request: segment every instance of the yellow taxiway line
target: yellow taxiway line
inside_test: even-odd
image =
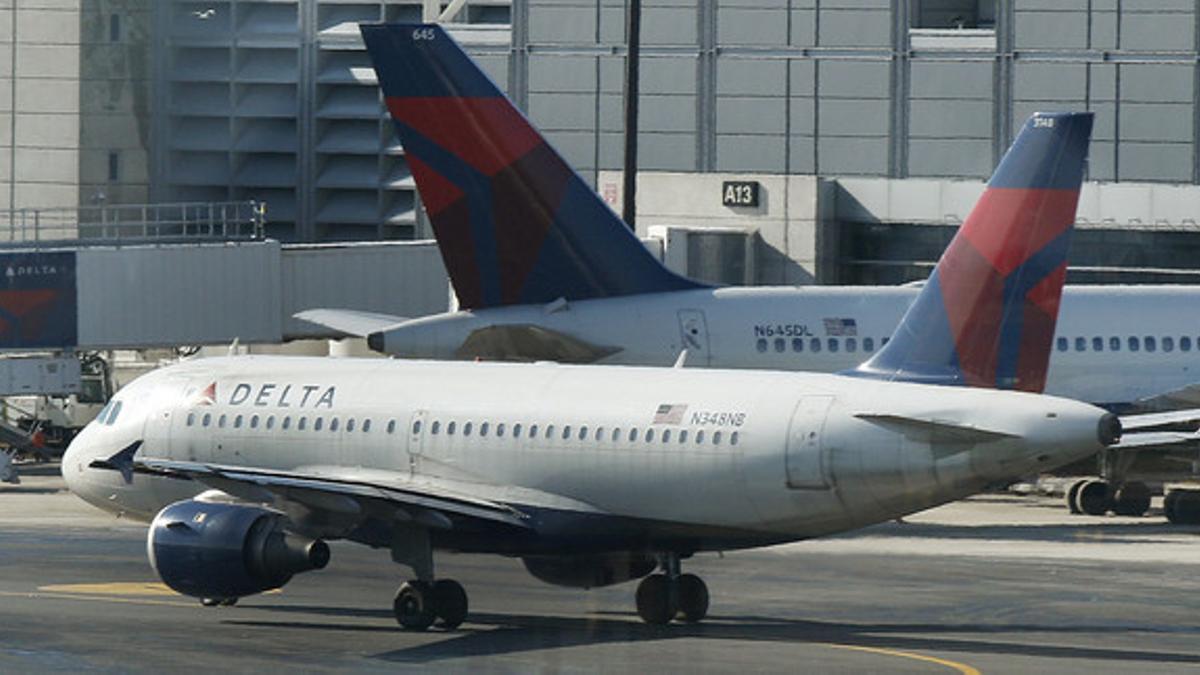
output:
[[[897,650],[836,643],[817,643],[823,646],[838,649],[849,650],[921,661],[932,663],[954,670],[964,675],[981,675],[979,670],[969,665],[949,660],[916,653]]]

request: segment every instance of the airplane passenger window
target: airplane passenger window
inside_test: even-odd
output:
[[[498,423],[496,427],[496,437],[503,437],[505,432],[505,423]]]
[[[323,417],[315,417],[313,424],[313,431],[321,431],[324,425]]]
[[[695,439],[696,444],[703,444],[704,440],[704,430],[698,430],[696,434]]]
[[[454,435],[456,430],[456,422],[450,421],[447,425],[447,435]]]
[[[291,424],[291,420],[290,416],[285,416],[281,422],[281,429],[285,430],[289,429]]]
[[[431,435],[438,435],[440,431],[441,423],[435,420],[431,425]]]
[[[265,425],[265,429],[269,430],[273,429],[275,424],[275,418],[272,414],[266,418]]]
[[[1056,341],[1056,347],[1058,351],[1068,351],[1068,342],[1067,338],[1063,337],[1058,337]]]
[[[364,419],[362,425],[361,429],[362,433],[369,433],[371,425],[371,421],[368,417],[368,419]]]
[[[669,429],[663,431],[661,441],[665,444],[669,442],[670,440],[671,433]]]
[[[1186,352],[1191,350],[1191,338],[1187,336],[1183,336],[1179,338],[1179,346],[1180,350]]]
[[[553,424],[549,424],[551,425],[547,425],[545,432],[545,439],[549,440],[553,437],[555,429]]]
[[[394,434],[396,424],[395,420],[389,420],[386,430],[387,434]]]
[[[636,442],[638,435],[638,430],[635,428],[631,428],[628,435],[628,442]]]
[[[803,339],[798,337],[792,339],[791,344],[793,352],[802,352],[804,343]]]
[[[250,419],[249,424],[250,428],[254,429],[258,429],[259,419],[259,415],[252,415]]]
[[[217,427],[224,428],[226,424],[226,415],[222,414],[218,419]]]
[[[211,418],[211,414],[205,413],[202,419],[202,426],[206,427],[210,426]]]
[[[810,352],[816,353],[821,351],[821,341],[817,338],[812,338],[810,341]]]
[[[588,429],[586,425],[580,427],[578,435],[578,440],[583,441],[587,439]]]
[[[195,419],[195,413],[189,413],[187,417],[186,424],[188,427],[193,426]]]
[[[874,352],[874,339],[870,337],[863,338],[863,350],[866,352]]]
[[[645,433],[645,442],[649,443],[654,440],[654,429],[647,429]]]
[[[601,426],[596,428],[595,433],[594,439],[597,443],[603,441],[604,433],[604,428]]]
[[[687,442],[688,435],[688,431],[685,429],[680,431],[679,436],[679,444],[683,444]]]
[[[767,340],[764,338],[759,338],[756,343],[756,348],[758,352],[762,353],[767,351]]]
[[[1110,351],[1120,351],[1121,347],[1121,342],[1119,337],[1110,337],[1109,342],[1109,347]]]
[[[619,440],[621,430],[618,426],[612,430],[611,441],[615,443]]]
[[[1103,338],[1097,336],[1092,338],[1092,350],[1098,352],[1103,351],[1103,347],[1104,343]]]
[[[563,440],[569,440],[571,433],[571,425],[564,425],[562,432],[562,436],[561,436]]]
[[[717,431],[713,433],[712,442],[714,445],[718,445],[721,443],[722,433],[721,431]]]
[[[464,423],[463,428],[463,436],[470,436],[472,429],[472,423],[468,421]]]
[[[738,443],[739,437],[739,432],[735,431],[730,434],[730,445],[735,447]]]
[[[330,432],[337,432],[339,425],[339,419],[335,417],[331,419],[329,429]],[[418,425],[419,427],[419,422]]]
[[[774,341],[774,348],[776,352],[784,352],[786,347],[786,343],[784,338],[776,338]]]
[[[1151,336],[1146,336],[1143,341],[1144,347],[1146,352],[1152,352],[1156,351],[1156,341],[1155,337]]]
[[[307,423],[307,418],[303,416],[299,416],[297,421],[297,425],[296,427],[298,431],[305,431]]]
[[[529,433],[529,437],[536,440],[538,432],[538,424],[534,424],[530,426]]]
[[[235,416],[233,423],[233,428],[241,428],[243,419],[241,414]]]
[[[514,438],[520,438],[522,430],[522,424],[518,423],[513,425],[512,434]]]
[[[479,433],[480,437],[487,437],[489,430],[489,423],[485,421],[480,424]]]
[[[857,352],[857,342],[856,338],[850,337],[846,339],[846,351],[852,353]]]
[[[355,428],[355,419],[351,418],[347,420],[346,427],[346,432],[353,432]]]
[[[1074,341],[1074,345],[1075,351],[1085,351],[1086,347],[1086,342],[1085,338],[1081,337],[1076,337]]]
[[[1128,344],[1129,350],[1134,352],[1138,351],[1140,346],[1139,339],[1132,336],[1128,338]]]
[[[1174,339],[1168,336],[1161,339],[1163,352],[1170,352],[1174,350]]]
[[[828,344],[828,350],[835,353],[839,351],[839,341],[835,338],[828,338],[827,342]]]

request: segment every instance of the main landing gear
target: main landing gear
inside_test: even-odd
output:
[[[466,618],[468,611],[468,600],[465,590],[456,580],[440,579],[432,583],[425,581],[415,580],[404,583],[397,592],[393,604],[393,608],[396,620],[405,630],[422,631],[427,629],[436,622],[445,629],[457,628]]]
[[[709,605],[709,593],[704,581],[694,574],[681,574],[679,555],[671,553],[663,555],[660,564],[664,571],[650,575],[641,581],[636,592],[637,613],[648,624],[663,625],[675,619],[688,623],[697,623],[706,617]]]
[[[399,530],[392,544],[392,556],[394,561],[411,567],[417,578],[401,585],[394,598],[393,609],[396,620],[404,630],[423,631],[435,624],[448,630],[460,626],[467,616],[469,607],[467,594],[461,584],[451,579],[434,579],[432,548],[427,530],[423,528]]]
[[[1190,489],[1175,489],[1167,492],[1164,501],[1164,513],[1171,524],[1184,524],[1193,525],[1200,524],[1200,490]]]
[[[1103,515],[1110,511],[1117,515],[1128,516],[1142,516],[1149,510],[1151,495],[1149,487],[1144,483],[1137,481],[1125,482],[1114,488],[1110,482],[1100,479],[1085,479],[1076,482],[1068,490],[1066,496],[1067,506],[1072,514]]]

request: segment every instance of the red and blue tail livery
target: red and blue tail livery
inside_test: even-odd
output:
[[[435,234],[462,309],[607,297],[703,287],[666,269],[550,145],[515,106],[439,25],[363,24],[360,29]]]
[[[1091,113],[1036,113],[1029,119],[996,170],[980,200],[967,218],[887,345],[851,374],[885,379],[1041,392],[1044,386],[1067,264],[1067,256],[1085,165],[1093,118]]]

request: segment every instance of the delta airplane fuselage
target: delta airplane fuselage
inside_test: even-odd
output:
[[[471,358],[471,351],[460,348],[475,331],[497,326],[537,326],[613,352],[596,363],[631,365],[670,365],[686,349],[688,367],[743,368],[836,373],[856,366],[884,345],[921,289],[917,287],[828,287],[813,286],[699,289],[542,305],[524,305],[442,314],[412,320],[376,334],[375,345],[388,354],[419,358]],[[1120,410],[1137,401],[1182,389],[1200,382],[1200,316],[1180,310],[1200,301],[1200,288],[1164,286],[1067,286],[1064,291],[1045,392]]]
[[[543,551],[735,548],[818,536],[900,516],[972,494],[986,485],[1080,458],[1101,449],[1103,411],[1075,401],[1013,392],[880,382],[836,375],[680,369],[354,360],[283,357],[234,357],[187,362],[147,374],[122,390],[104,413],[75,439],[62,463],[71,490],[101,508],[148,520],[170,503],[193,496],[205,488],[195,482],[137,475],[127,484],[118,472],[88,469],[90,463],[140,439],[140,455],[178,462],[358,480],[403,491],[431,482],[483,500],[509,505],[532,523],[529,536],[486,537],[470,530],[435,531],[435,542],[445,548],[526,554]],[[387,546],[387,534],[374,541],[368,527],[350,538]]]

